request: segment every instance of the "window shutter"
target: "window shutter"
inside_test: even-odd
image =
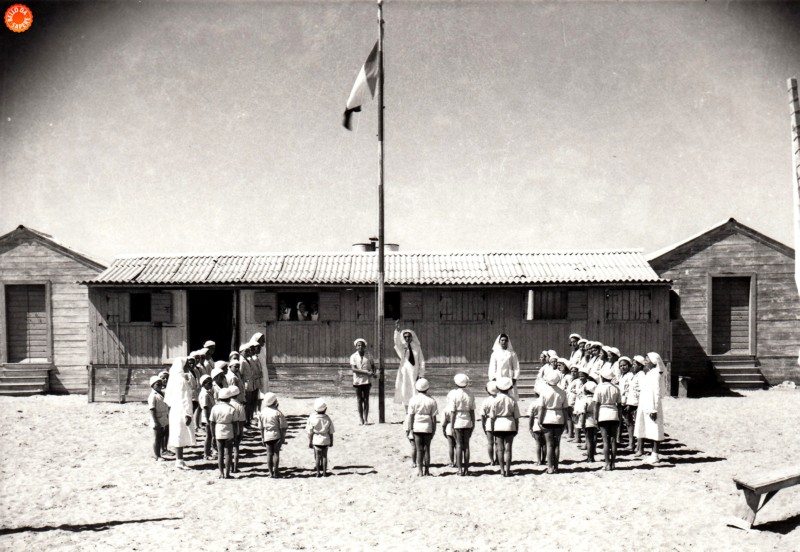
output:
[[[338,321],[341,319],[340,296],[340,292],[319,292],[319,305],[320,320]]]
[[[151,321],[157,323],[170,323],[172,319],[172,297],[170,293],[160,293],[156,292],[151,294]]]
[[[423,316],[422,293],[423,292],[416,291],[412,292],[401,292],[401,310],[403,319],[412,320],[422,320]]]
[[[276,307],[276,294],[272,292],[256,291],[254,294],[254,322],[261,323],[277,320]]]

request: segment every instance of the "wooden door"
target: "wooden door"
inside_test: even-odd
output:
[[[188,353],[187,338],[187,298],[186,291],[182,290],[168,291],[172,296],[171,322],[162,324],[162,362],[168,362],[177,357],[184,356]]]
[[[46,300],[46,285],[6,285],[6,297],[7,357],[9,363],[38,363],[47,362],[49,354],[48,339],[48,326]]]
[[[712,279],[712,319],[711,328],[712,354],[746,355],[750,353],[750,277],[720,277]]]

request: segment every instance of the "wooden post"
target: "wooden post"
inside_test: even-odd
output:
[[[790,101],[791,131],[792,130],[791,141],[793,164],[792,169],[792,183],[794,203],[794,220],[795,248],[800,247],[800,100],[798,96],[798,84],[796,78],[790,78],[787,82]],[[795,279],[799,294],[800,292],[800,272],[797,264],[799,259],[795,259]]]
[[[382,0],[377,0],[378,8],[378,25],[379,29],[378,44],[378,136],[379,156],[378,209],[378,277],[376,311],[376,318],[378,337],[378,361],[379,369],[378,388],[379,410],[379,423],[385,423],[385,384],[384,361],[384,342],[385,338],[384,317],[384,246],[385,242],[384,223],[384,151],[383,144],[384,132],[383,121],[384,99],[383,43]]]

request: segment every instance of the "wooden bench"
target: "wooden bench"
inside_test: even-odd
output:
[[[747,530],[751,529],[754,523],[756,515],[775,495],[779,490],[800,484],[800,467],[793,466],[766,473],[758,472],[746,477],[737,477],[733,478],[736,488],[743,491],[743,500],[737,508],[735,517],[727,524]]]

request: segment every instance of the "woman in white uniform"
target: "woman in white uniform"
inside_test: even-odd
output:
[[[184,356],[175,359],[170,369],[168,382],[164,398],[170,409],[169,418],[171,431],[169,437],[168,444],[176,449],[176,469],[189,469],[183,458],[183,447],[195,445],[195,428],[193,422],[192,380],[194,376],[189,371],[188,359]]]
[[[418,379],[425,377],[425,363],[419,339],[413,331],[409,329],[399,331],[401,321],[397,320],[394,334],[395,350],[400,360],[400,365],[396,376],[394,403],[401,404],[406,408],[410,400],[415,395],[415,384]]]
[[[662,399],[662,394],[665,387],[663,380],[666,368],[662,359],[658,353],[650,352],[645,359],[645,368],[646,374],[641,383],[634,433],[638,441],[638,448],[637,452],[640,456],[643,452],[643,438],[653,441],[653,451],[648,460],[653,463],[661,460],[659,453],[659,444],[664,438]]]
[[[519,361],[508,336],[504,332],[496,338],[493,346],[488,371],[488,377],[489,381],[496,381],[503,377],[511,378],[513,387],[508,393],[515,401],[519,400],[516,383],[519,378],[520,372]]]

